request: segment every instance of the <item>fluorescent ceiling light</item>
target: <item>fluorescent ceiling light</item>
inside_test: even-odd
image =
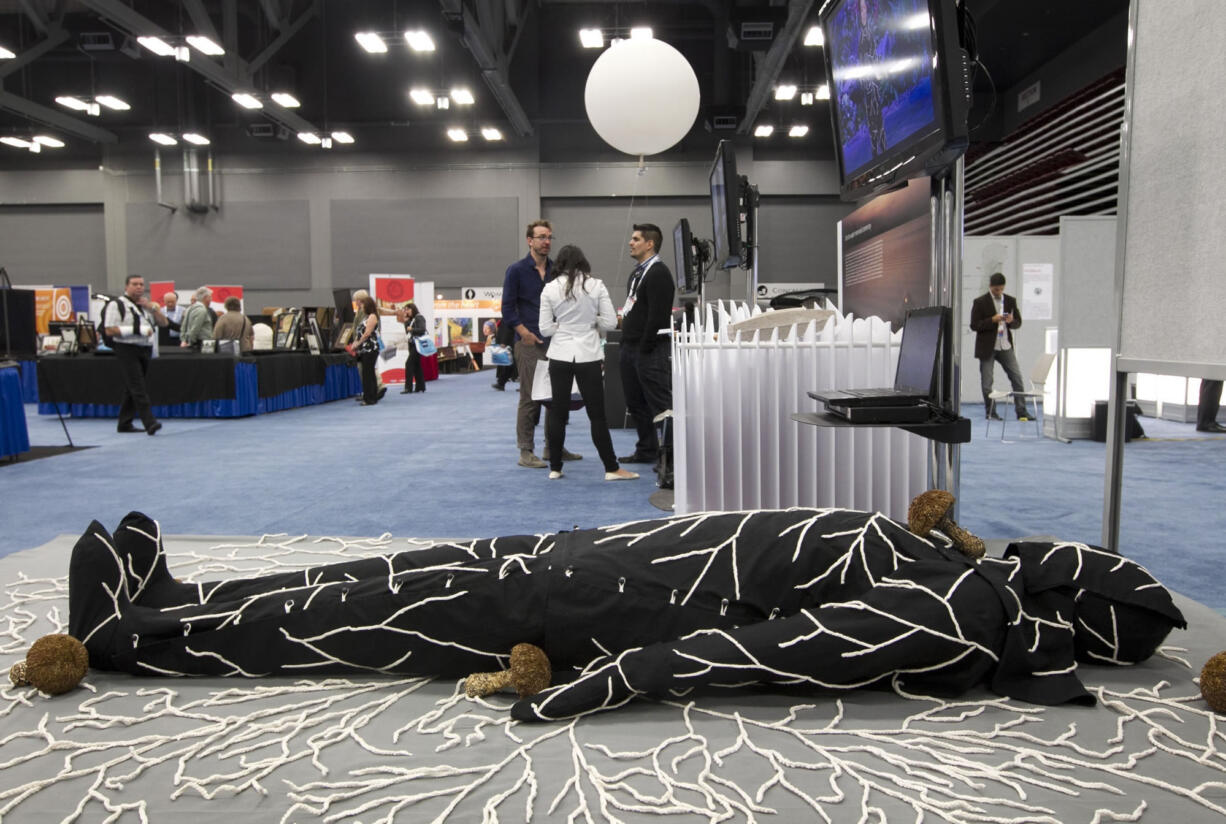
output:
[[[78,111],[86,111],[89,107],[88,103],[78,98],[71,96],[60,96],[55,98],[56,103],[65,107]]]
[[[171,56],[175,54],[175,48],[158,37],[150,36],[137,37],[137,42],[142,46],[160,56]]]
[[[445,95],[441,95],[436,98],[436,105],[438,110],[447,110],[450,106],[450,98]]]
[[[250,93],[242,92],[237,92],[232,95],[232,99],[237,103],[247,109],[259,109],[263,107],[263,103]]]
[[[119,98],[112,95],[97,95],[95,98],[96,102],[113,110],[120,111],[125,111],[130,110],[131,106],[126,102]]]
[[[0,59],[12,59],[16,57],[15,53],[8,49],[0,45]]]
[[[630,39],[653,39],[653,30],[649,27],[633,27],[630,31]]]
[[[816,91],[816,100],[830,100],[830,88],[828,84],[821,84]]]
[[[809,106],[813,105],[815,100],[814,93],[810,92],[802,92],[800,98],[800,102],[802,106]]]
[[[309,132],[301,132],[297,134],[298,139],[303,142],[312,145],[318,145],[321,141],[320,137],[317,134]]]
[[[65,143],[57,138],[45,135],[38,135],[33,138],[34,142],[43,146],[54,148],[60,148],[64,147]]]
[[[200,146],[209,145],[210,142],[208,138],[197,133],[184,133],[182,137],[184,141]]]
[[[326,149],[331,149],[333,145],[333,138],[330,136],[324,136],[320,142],[321,148]]]
[[[435,101],[434,94],[428,90],[420,88],[415,88],[410,90],[409,97],[416,103],[420,105],[433,105]]]
[[[754,137],[768,137],[772,134],[774,129],[773,125],[765,124],[761,124],[756,127],[754,131]]]
[[[171,135],[163,133],[150,133],[149,138],[156,143],[166,146],[177,145],[177,139]]]
[[[331,138],[338,143],[345,144],[351,144],[355,141],[350,133],[343,131],[335,131],[331,133]]]
[[[189,47],[185,45],[175,47],[174,54],[175,60],[181,62],[190,62],[191,56],[191,51]]]
[[[386,53],[388,50],[387,45],[379,34],[372,32],[360,32],[355,34],[355,38],[359,45],[368,53]]]
[[[219,56],[225,54],[225,50],[219,45],[206,36],[198,35],[188,35],[185,39],[188,44],[204,54],[212,56]]]
[[[299,100],[291,94],[286,92],[274,92],[271,96],[272,101],[285,108],[297,108],[301,105]]]
[[[824,36],[820,26],[812,26],[807,32],[802,45],[808,47],[819,47],[824,45]]]
[[[447,129],[447,135],[453,142],[464,142],[468,140],[467,134],[463,129],[455,128]]]
[[[604,48],[604,39],[601,30],[597,28],[580,29],[579,36],[582,48]]]
[[[418,52],[431,52],[435,50],[435,45],[429,34],[423,30],[411,30],[404,33],[405,40],[411,49]]]
[[[796,138],[804,137],[809,131],[809,126],[805,125],[793,125],[789,130],[788,135],[789,137]]]
[[[28,149],[33,145],[37,145],[15,137],[9,137],[0,137],[0,142],[13,147],[19,148]]]
[[[488,141],[496,141],[504,139],[501,131],[496,128],[488,127],[483,127],[481,130],[482,137]]]
[[[451,90],[450,97],[459,105],[472,105],[474,102],[474,97],[470,90],[466,88],[457,88]]]
[[[792,100],[795,96],[797,92],[797,86],[789,84],[777,86],[775,90],[775,100]]]

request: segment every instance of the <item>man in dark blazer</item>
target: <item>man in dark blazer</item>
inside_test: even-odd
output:
[[[1013,347],[1012,329],[1020,328],[1022,320],[1015,298],[1004,293],[1006,278],[999,272],[990,275],[988,293],[977,298],[972,304],[970,327],[976,334],[974,355],[980,364],[981,386],[988,419],[999,419],[990,396],[993,384],[994,365],[998,361],[1005,370],[1014,392],[1024,392],[1025,387]],[[1014,396],[1017,420],[1028,420],[1030,416],[1022,396]]]

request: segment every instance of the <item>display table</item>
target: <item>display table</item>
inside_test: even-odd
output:
[[[854,423],[840,417],[823,412],[813,413],[796,412],[791,415],[791,419],[800,423],[824,427],[845,428],[896,427],[928,439],[948,444],[968,443],[971,439],[971,421],[965,417],[942,418],[934,415],[929,421],[903,424],[895,423]]]
[[[0,366],[0,458],[9,457],[28,451],[30,447],[23,403],[20,373],[17,367],[9,362]]]
[[[156,417],[238,417],[265,413],[352,397],[361,391],[360,375],[351,358],[343,354],[313,354],[293,352],[257,352],[238,356],[171,351],[152,360],[146,381]],[[124,392],[118,359],[108,354],[68,356],[46,356],[38,361],[39,414],[55,414],[57,402],[61,411],[77,417],[117,417]]]

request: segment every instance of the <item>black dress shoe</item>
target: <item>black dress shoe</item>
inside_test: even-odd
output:
[[[1215,422],[1204,426],[1198,426],[1197,431],[1212,433],[1226,433],[1226,426],[1224,426]]]
[[[117,431],[121,433],[131,433],[140,431],[133,424],[130,423],[126,424],[122,424],[117,427]]]
[[[637,451],[627,456],[619,456],[617,459],[619,463],[634,463],[653,464],[657,462],[658,456],[644,454]]]
[[[381,400],[385,396],[387,391],[387,387],[383,386],[377,391],[376,401]]]
[[[996,421],[1002,420],[1000,416],[997,413],[993,412],[987,415],[987,420],[998,420]]]
[[[408,387],[402,389],[400,393],[401,394],[408,394],[412,393],[412,389]]]
[[[162,427],[162,423],[156,421],[145,429],[146,434],[151,436],[156,434]]]
[[[494,390],[501,391],[505,391],[505,384],[496,382],[491,385]]]

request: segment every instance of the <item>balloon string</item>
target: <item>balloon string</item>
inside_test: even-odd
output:
[[[628,228],[632,228],[632,216],[637,194],[640,178],[645,174],[647,170],[644,163],[644,155],[639,155],[639,166],[634,177],[628,210],[625,224]],[[628,250],[628,246],[624,239],[620,246],[617,268],[619,272],[623,270],[624,260]]]

